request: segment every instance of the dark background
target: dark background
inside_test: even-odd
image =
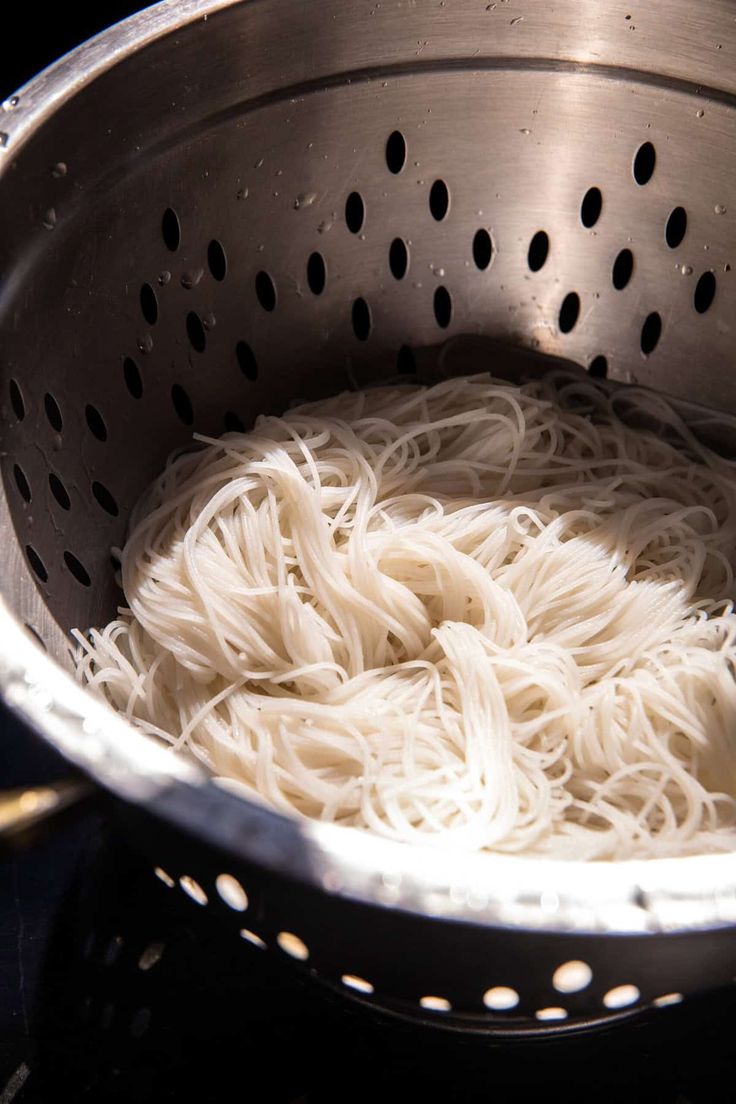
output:
[[[148,5],[141,2],[120,2],[116,0],[104,0],[94,5],[87,3],[49,3],[44,0],[41,4],[21,3],[7,4],[0,15],[0,33],[2,40],[2,50],[0,64],[0,99],[4,99],[41,70],[74,47],[113,23]],[[12,6],[12,33],[10,27]]]
[[[55,912],[84,842],[97,832],[97,821],[86,818],[81,824],[68,827],[53,838],[18,860],[0,860],[0,1104],[6,1104],[8,1078],[31,1059],[32,1023],[44,949]],[[142,3],[103,1],[96,4],[13,4],[11,35],[9,10],[4,9],[1,20],[0,100],[5,99],[42,69],[86,39],[146,5]],[[63,776],[66,769],[58,757],[23,730],[0,705],[0,788],[4,789]],[[26,1092],[17,1091],[15,1099],[26,1100]]]
[[[5,1104],[5,1087],[9,1077],[30,1058],[33,1008],[38,986],[43,952],[55,911],[84,842],[97,830],[96,821],[86,819],[82,824],[70,827],[20,860],[0,861],[0,1104]],[[6,98],[47,65],[102,29],[147,5],[140,3],[103,0],[95,5],[70,3],[13,4],[11,33],[7,7],[0,18],[2,46],[0,66],[0,101]],[[64,775],[64,766],[56,756],[26,733],[2,710],[0,717],[0,788],[4,789]],[[15,1099],[27,1099],[20,1091]]]

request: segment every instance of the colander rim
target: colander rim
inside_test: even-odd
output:
[[[77,683],[72,674],[48,656],[0,597],[0,692],[7,706],[69,761],[96,780],[105,790],[238,859],[264,866],[273,873],[366,903],[397,908],[437,918],[544,931],[604,933],[647,933],[703,930],[732,924],[736,918],[736,853],[614,861],[569,860],[490,853],[465,853],[453,849],[395,842],[358,829],[287,816],[221,788],[199,765],[170,753]]]

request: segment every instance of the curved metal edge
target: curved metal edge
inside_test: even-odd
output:
[[[204,779],[204,773],[185,759],[169,755],[163,747],[134,729],[126,720],[76,682],[70,673],[47,655],[11,612],[4,598],[0,598],[0,690],[7,706],[55,747],[66,758],[123,798],[139,802],[150,801],[173,780],[199,786]]]
[[[582,1015],[569,1020],[540,1022],[519,1017],[515,1022],[511,1016],[505,1023],[481,1013],[430,1013],[380,999],[362,996],[338,983],[316,975],[315,982],[332,995],[349,1004],[355,1013],[370,1016],[374,1023],[390,1026],[398,1024],[433,1032],[440,1036],[456,1036],[486,1040],[490,1046],[522,1046],[537,1042],[546,1043],[588,1037],[627,1025],[649,1023],[655,1010],[646,1004],[616,1012]]]
[[[143,49],[172,32],[229,8],[244,4],[255,5],[259,0],[162,0],[107,28],[70,51],[38,74],[0,104],[0,168],[4,155],[16,155],[39,126],[65,102],[128,56]],[[577,42],[579,57],[561,47],[548,53],[528,46],[517,55],[506,49],[485,56],[478,50],[468,58],[455,50],[430,60],[389,61],[340,72],[322,72],[311,79],[279,90],[279,95],[296,95],[316,87],[372,79],[390,72],[400,75],[402,71],[443,71],[458,68],[509,68],[538,66],[552,70],[594,73],[610,79],[623,77],[638,83],[647,83],[697,95],[703,99],[735,104],[736,90],[706,79],[710,74],[697,71],[687,76],[676,67],[671,73],[633,63],[629,68],[625,53],[617,61],[603,59],[598,42],[595,49]],[[273,92],[253,100],[272,100]],[[512,20],[511,24],[523,22],[523,17]]]
[[[160,2],[142,10],[112,25],[74,48],[32,78],[0,104],[0,152],[17,154],[26,140],[66,101],[129,55],[142,49],[176,29],[241,2],[243,0],[160,0]]]
[[[359,901],[441,918],[536,930],[633,933],[693,930],[736,923],[736,854],[611,863],[550,860],[488,854],[469,854],[437,847],[406,845],[332,824],[291,819],[219,788],[199,767],[162,747],[73,680],[73,676],[47,656],[0,599],[0,693],[11,708],[69,760],[122,800],[146,807],[182,830],[200,835],[227,851],[283,875]]]

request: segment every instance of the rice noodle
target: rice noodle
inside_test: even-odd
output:
[[[137,508],[121,559],[126,606],[106,628],[78,635],[78,675],[141,729],[192,753],[243,793],[282,811],[370,830],[401,841],[576,858],[658,856],[732,849],[736,843],[736,615],[733,610],[736,547],[736,481],[734,465],[703,448],[662,401],[649,399],[663,428],[659,434],[629,428],[594,383],[538,380],[519,387],[482,375],[419,386],[382,387],[297,407],[281,417],[260,416],[252,432],[197,439],[203,447],[173,458]]]

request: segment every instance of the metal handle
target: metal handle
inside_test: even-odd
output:
[[[0,793],[0,854],[17,850],[38,838],[40,830],[52,826],[66,811],[82,809],[96,792],[95,787],[85,778],[76,776],[54,782],[20,788]]]

